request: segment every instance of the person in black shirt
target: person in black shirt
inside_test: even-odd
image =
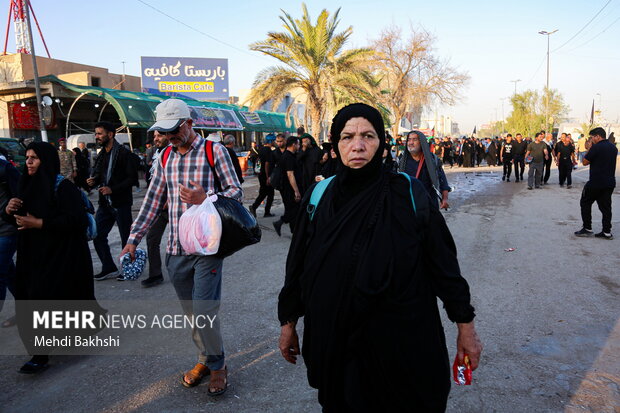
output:
[[[562,133],[561,137],[561,141],[556,144],[554,148],[555,158],[555,162],[559,172],[559,184],[563,188],[565,180],[569,190],[572,186],[572,171],[573,167],[576,163],[575,154],[575,149],[574,145],[566,133]]]
[[[299,186],[299,182],[301,182],[301,169],[296,157],[296,153],[299,149],[299,139],[293,135],[286,139],[286,148],[279,161],[282,174],[282,185],[281,194],[285,210],[283,216],[278,220],[273,223],[276,233],[281,237],[281,228],[283,224],[288,223],[293,234],[295,227],[295,221],[301,199],[301,192]]]
[[[525,164],[525,156],[527,144],[523,139],[521,134],[519,133],[515,134],[516,141],[512,143],[513,160],[515,171],[515,182],[523,181],[523,176]]]
[[[454,161],[453,152],[454,154],[454,147],[450,137],[446,137],[445,139],[444,137],[444,141],[442,144],[444,149],[443,152],[443,164],[447,164],[449,163],[451,168],[453,167]]]
[[[279,150],[273,150],[273,144],[276,138],[273,134],[270,134],[265,137],[265,143],[258,151],[258,156],[261,166],[258,176],[259,182],[259,193],[253,204],[249,208],[250,212],[256,217],[256,211],[266,197],[267,198],[264,213],[264,217],[272,217],[275,215],[271,213],[271,208],[274,198],[275,191],[273,187],[268,184],[268,179],[274,166],[275,166],[273,153]]]
[[[322,156],[322,152],[318,147],[314,139],[311,135],[307,133],[301,136],[301,149],[297,153],[297,157],[301,170],[301,179],[298,183],[300,186],[300,191],[302,194],[311,186],[315,183],[315,179],[318,174],[320,167],[320,163]]]
[[[236,141],[235,137],[232,135],[228,135],[224,137],[223,143],[229,154],[238,179],[241,184],[244,182],[243,175],[238,157],[234,150],[234,146]]]
[[[612,194],[616,185],[615,174],[618,149],[606,139],[606,131],[602,128],[598,127],[590,131],[590,137],[592,144],[585,156],[583,161],[583,165],[590,165],[589,180],[584,187],[581,198],[580,203],[583,226],[580,231],[575,232],[575,236],[588,236],[593,235],[591,211],[592,204],[596,201],[599,208],[602,214],[602,232],[596,234],[595,237],[611,240],[613,236],[611,232],[612,206]]]
[[[503,166],[503,175],[502,180],[505,181],[510,182],[510,178],[512,170],[513,154],[513,148],[512,135],[508,134],[505,141],[502,145],[500,151],[500,161]],[[518,175],[516,181],[519,182]]]
[[[463,143],[462,149],[463,159],[463,167],[474,167],[474,156],[476,148],[474,143],[472,139],[465,139]]]
[[[550,177],[550,171],[552,163],[554,151],[554,146],[553,137],[551,133],[546,133],[543,141],[547,146],[548,153],[551,154],[544,160],[543,184],[546,185]]]

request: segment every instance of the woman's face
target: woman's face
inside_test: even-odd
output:
[[[375,154],[380,144],[378,135],[371,123],[367,119],[360,117],[356,117],[348,120],[340,134],[340,139],[338,143],[338,148],[344,165],[353,169],[360,169],[369,163]]]
[[[34,150],[31,149],[26,152],[26,162],[27,172],[30,176],[34,175],[37,171],[41,163],[41,161],[37,155]]]

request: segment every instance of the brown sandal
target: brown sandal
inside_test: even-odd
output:
[[[201,382],[202,378],[210,374],[209,368],[205,365],[201,363],[197,363],[194,368],[188,371],[181,376],[181,382],[183,386],[189,388],[193,387],[197,385]],[[187,381],[186,378],[190,380],[191,381]]]
[[[223,394],[226,392],[228,384],[227,375],[227,367],[223,367],[225,368],[221,370],[215,370],[211,372],[211,376],[208,393],[211,396],[218,396]],[[216,389],[216,391],[212,391],[212,389]]]

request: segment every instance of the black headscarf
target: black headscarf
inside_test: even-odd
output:
[[[361,103],[355,103],[340,109],[332,121],[332,125],[330,131],[333,144],[333,148],[337,155],[340,163],[336,179],[339,191],[335,201],[335,205],[337,210],[370,184],[376,181],[379,177],[383,166],[382,157],[385,146],[385,132],[383,120],[378,110],[368,105]],[[340,139],[340,135],[346,124],[349,120],[358,117],[362,117],[369,121],[373,126],[379,138],[379,146],[370,162],[363,167],[358,169],[353,169],[345,166],[342,162],[342,158],[339,152],[338,144]]]
[[[21,176],[18,187],[18,196],[23,202],[23,208],[17,213],[25,215],[27,212],[38,218],[45,218],[50,212],[54,203],[54,195],[56,179],[60,172],[60,163],[57,150],[51,144],[44,142],[32,142],[27,146],[26,151],[31,150],[35,152],[41,163],[36,173],[32,176],[25,173]]]

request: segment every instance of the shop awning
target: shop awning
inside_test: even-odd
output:
[[[98,97],[106,100],[115,108],[123,125],[132,128],[149,128],[155,121],[155,107],[168,97],[145,93],[89,86],[76,85],[62,80],[52,75],[40,77],[40,82],[49,82],[58,84],[67,89],[77,93]],[[191,117],[197,117],[194,123],[197,128],[216,130],[243,130],[261,132],[275,132],[294,131],[294,126],[286,127],[285,114],[262,111],[255,111],[262,124],[248,123],[239,113],[243,111],[247,113],[247,108],[230,104],[183,99],[193,109]]]

